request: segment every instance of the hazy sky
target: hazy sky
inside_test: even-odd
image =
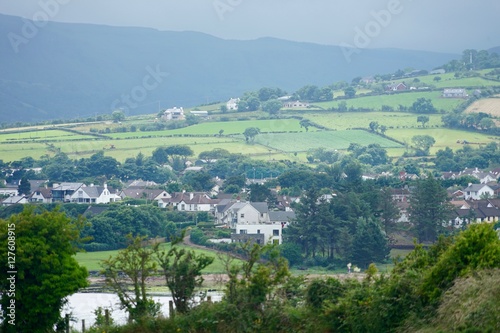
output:
[[[31,19],[49,17],[52,21],[104,24],[108,25],[149,27],[161,30],[198,31],[227,39],[252,39],[269,36],[290,40],[325,44],[375,48],[384,47],[452,52],[458,53],[467,48],[484,49],[500,45],[500,0],[287,0],[81,0],[0,0],[0,13],[20,16]]]

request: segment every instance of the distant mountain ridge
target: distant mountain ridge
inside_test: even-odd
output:
[[[27,122],[63,118],[87,117],[110,112],[117,107],[123,107],[128,115],[154,113],[158,110],[158,100],[162,108],[177,106],[187,107],[214,101],[224,101],[245,92],[265,87],[278,87],[291,92],[307,84],[323,86],[342,80],[348,81],[357,76],[389,73],[408,67],[428,70],[459,57],[455,54],[393,49],[361,49],[352,56],[352,61],[347,61],[340,47],[287,41],[273,38],[263,38],[249,41],[225,40],[201,33],[161,31],[147,28],[114,27],[88,24],[49,23],[37,29],[34,37],[25,33],[33,22],[12,16],[0,15],[0,57],[0,122]]]

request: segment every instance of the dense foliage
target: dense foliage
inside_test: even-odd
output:
[[[60,312],[66,301],[66,297],[87,285],[87,270],[79,265],[74,257],[76,250],[74,246],[80,239],[81,220],[71,220],[63,213],[56,210],[51,212],[47,211],[37,212],[34,207],[27,207],[24,211],[11,217],[7,220],[0,220],[0,236],[2,263],[0,286],[2,314],[3,322],[0,327],[1,332],[49,332],[54,325],[62,323]],[[14,303],[14,313],[8,309]]]

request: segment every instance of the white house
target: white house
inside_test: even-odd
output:
[[[207,193],[203,192],[174,192],[170,198],[162,198],[159,202],[159,208],[166,208],[170,206],[179,211],[195,212],[200,211],[212,211],[216,205],[220,201],[215,199],[211,199]]]
[[[184,114],[183,108],[181,106],[180,108],[174,107],[175,108],[170,108],[164,111],[163,115],[162,116],[162,120],[166,121],[175,120],[181,120],[185,119]]]
[[[238,103],[240,102],[240,98],[230,98],[230,99],[226,104],[227,109],[230,110],[237,110],[238,108]]]
[[[480,197],[486,197],[484,196],[493,197],[494,195],[494,191],[492,188],[485,184],[469,184],[469,186],[468,187],[464,189],[464,196],[465,200],[476,200],[483,199]]]
[[[442,95],[442,97],[447,98],[466,98],[469,96],[468,95],[465,89],[459,88],[452,88],[448,89],[444,89]]]
[[[50,188],[41,187],[32,192],[28,199],[30,203],[31,202],[46,203],[51,203],[52,201],[52,193]]]
[[[127,198],[153,200],[159,203],[163,199],[171,198],[170,194],[164,190],[158,189],[149,189],[137,187],[130,187],[122,190],[118,195],[123,199]]]
[[[286,108],[304,108],[309,107],[309,104],[304,102],[301,102],[297,100],[298,101],[288,101],[283,103],[283,107]]]
[[[222,206],[217,206],[215,213],[217,222],[219,225],[223,224],[230,228],[236,228],[236,224],[250,224],[269,223],[269,214],[267,203],[263,202],[256,202],[252,203],[248,202],[241,202],[238,201],[234,202],[230,202]]]
[[[283,228],[281,224],[236,224],[236,228],[235,233],[231,235],[232,242],[242,242],[253,241],[257,243],[262,245],[271,243],[274,244],[282,244],[282,230]]]
[[[103,203],[107,203],[119,201],[121,200],[121,197],[114,191],[111,192],[108,188],[106,183],[104,186],[94,186],[93,184],[89,186],[82,186],[70,196],[70,201],[74,203],[97,203],[95,204]]]
[[[208,111],[190,111],[190,114],[198,117],[204,118],[208,118],[208,115],[209,117]]]

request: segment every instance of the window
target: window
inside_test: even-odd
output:
[[[244,218],[245,215],[242,213],[241,215],[240,213],[240,218]]]
[[[257,230],[257,234],[260,234],[260,230]]]
[[[185,210],[185,204],[181,204],[181,210]]]
[[[273,236],[279,236],[279,229],[274,229],[273,232]]]
[[[247,230],[245,229],[240,229],[240,234],[247,234]]]

